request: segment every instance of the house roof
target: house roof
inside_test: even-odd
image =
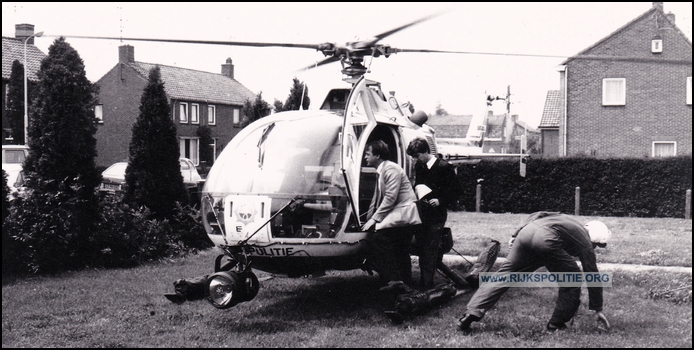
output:
[[[428,125],[433,126],[458,125],[471,125],[472,115],[432,115],[427,122]]]
[[[678,35],[685,39],[686,42],[691,46],[691,42],[689,38],[675,25],[674,21],[669,18],[664,12],[662,7],[654,6],[648,10],[641,15],[624,25],[612,33],[603,38],[594,44],[583,50],[576,55],[565,60],[561,65],[565,65],[569,62],[575,59],[575,56],[586,55],[595,48],[599,46],[610,38],[626,30],[633,24],[639,21],[648,16],[652,15],[657,12],[657,13],[662,14],[662,18],[670,24],[675,30]],[[691,57],[690,60],[691,63]]]
[[[435,129],[438,137],[464,137],[466,136],[472,120],[472,115],[432,115],[427,122],[427,124]]]
[[[23,40],[9,37],[2,36],[2,79],[9,79],[10,78],[13,61],[18,60],[21,64],[24,60],[24,44]],[[35,45],[27,44],[27,79],[31,81],[37,81],[38,79],[36,74],[40,68],[40,63],[47,55],[37,48]]]
[[[558,128],[559,126],[560,110],[561,106],[560,101],[560,90],[548,90],[546,98],[544,108],[540,124],[539,124],[538,128]]]
[[[159,64],[162,79],[166,91],[170,98],[184,100],[234,105],[243,105],[247,99],[254,100],[256,95],[250,90],[236,80],[221,74],[207,72],[177,67],[168,66]],[[149,71],[158,64],[139,62],[138,61],[126,63],[145,77],[148,77]]]

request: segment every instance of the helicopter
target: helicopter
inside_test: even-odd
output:
[[[332,270],[369,270],[365,265],[367,232],[361,230],[377,183],[376,169],[365,165],[364,155],[367,144],[374,139],[386,142],[390,151],[389,159],[403,167],[413,184],[415,161],[406,155],[407,146],[415,137],[426,140],[433,154],[438,154],[435,130],[427,124],[427,114],[413,109],[408,101],[399,102],[394,93],[385,94],[379,82],[366,78],[369,68],[364,65],[364,57],[388,57],[393,54],[412,52],[443,53],[461,53],[465,52],[418,49],[399,49],[378,42],[394,33],[439,15],[432,14],[365,40],[359,40],[340,45],[332,43],[310,44],[245,42],[72,36],[84,38],[266,47],[272,46],[314,49],[328,57],[304,69],[310,69],[337,62],[341,63],[344,80],[349,86],[330,90],[318,109],[279,112],[259,119],[245,126],[224,148],[211,168],[201,191],[200,213],[205,231],[212,243],[224,252],[215,259],[213,273],[204,278],[204,294],[214,307],[224,309],[252,300],[258,293],[260,286],[255,270],[292,277],[321,276]],[[460,286],[467,285],[463,277],[443,264],[439,264],[439,271]],[[478,159],[483,155],[459,155],[447,159],[453,164]]]

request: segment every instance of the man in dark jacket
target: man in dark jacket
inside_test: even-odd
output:
[[[581,272],[575,260],[580,259],[584,273],[598,272],[594,247],[599,246],[604,247],[611,233],[602,222],[592,221],[584,225],[569,215],[547,212],[537,212],[530,215],[527,219],[513,235],[510,243],[511,249],[506,262],[501,267],[497,273],[524,272],[532,272],[543,266],[551,273],[558,272]],[[479,321],[489,309],[494,306],[509,287],[490,284],[481,285],[468,303],[466,315],[458,320],[458,329],[468,330],[472,322]],[[554,311],[546,329],[552,331],[566,328],[565,324],[575,315],[580,304],[581,287],[560,287]],[[589,309],[595,311],[599,322],[610,328],[609,322],[603,313],[602,287],[589,287]]]
[[[415,171],[415,192],[419,191],[417,204],[422,222],[421,229],[415,235],[417,253],[419,257],[420,275],[419,288],[425,291],[434,287],[434,277],[437,264],[442,258],[439,249],[442,232],[447,219],[447,212],[450,205],[455,199],[455,170],[453,166],[444,160],[438,158],[431,154],[430,147],[426,140],[417,138],[410,142],[406,151],[408,155],[416,160]],[[430,192],[425,195],[423,191]]]

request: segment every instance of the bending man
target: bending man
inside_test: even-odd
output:
[[[528,217],[524,224],[514,233],[510,242],[511,249],[506,262],[501,267],[497,273],[522,272],[532,272],[543,266],[550,272],[581,272],[575,260],[577,256],[581,261],[584,273],[598,272],[594,246],[605,247],[611,232],[601,221],[591,221],[584,226],[572,217],[563,213],[537,212]],[[468,330],[472,322],[478,321],[494,306],[509,287],[496,286],[492,284],[482,284],[467,304],[467,313],[458,320],[458,329]],[[547,326],[548,330],[553,331],[566,328],[565,324],[575,315],[580,304],[581,287],[560,287],[553,314]],[[597,319],[609,329],[610,325],[603,312],[602,287],[589,287],[589,309],[596,311]]]

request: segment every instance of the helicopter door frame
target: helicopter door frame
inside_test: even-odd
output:
[[[368,89],[367,80],[362,76],[354,85],[349,95],[345,109],[343,120],[341,147],[341,170],[345,179],[348,195],[358,228],[362,226],[359,216],[359,202],[358,193],[363,151],[370,132],[376,127],[377,123],[372,107],[373,103],[371,93]],[[357,128],[364,128],[358,135]]]

